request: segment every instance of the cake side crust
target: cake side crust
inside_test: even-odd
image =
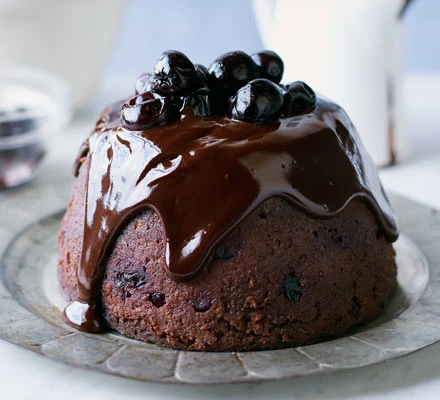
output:
[[[271,198],[262,204],[216,246],[201,272],[189,282],[176,282],[167,276],[164,257],[165,237],[160,218],[152,211],[146,211],[132,219],[120,233],[106,262],[106,273],[102,287],[102,302],[108,324],[125,335],[175,348],[208,351],[231,351],[272,349],[301,345],[343,334],[355,326],[371,320],[381,312],[396,283],[396,268],[392,245],[385,240],[373,215],[361,200],[354,200],[337,216],[324,220],[305,215],[280,198]],[[85,194],[89,159],[84,159],[59,235],[59,265],[58,274],[62,289],[70,300],[76,297],[76,270],[81,252]]]

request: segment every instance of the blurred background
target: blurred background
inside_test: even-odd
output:
[[[383,166],[406,160],[410,155],[412,145],[405,114],[404,77],[408,75],[435,73],[440,70],[440,42],[434,39],[439,33],[440,5],[439,0],[411,0],[399,20],[395,17],[407,2],[400,0],[347,0],[324,1],[310,0],[306,3],[298,0],[227,0],[211,2],[200,0],[184,1],[164,0],[158,5],[144,0],[128,0],[118,36],[109,62],[101,81],[101,97],[94,97],[93,104],[99,109],[109,97],[115,97],[133,85],[133,77],[144,71],[151,71],[155,61],[164,49],[178,49],[187,54],[193,61],[208,66],[218,55],[230,50],[241,49],[250,53],[266,47],[275,50],[283,57],[286,65],[285,78],[289,81],[301,79],[345,108],[357,127],[367,148],[378,165]],[[390,12],[395,20],[385,20]],[[273,21],[265,21],[269,13]],[[109,81],[114,92],[109,93]],[[352,38],[351,44],[345,37]]]
[[[76,104],[81,103],[98,88],[98,84],[110,85],[109,79],[116,76],[134,79],[141,71],[151,71],[155,61],[165,49],[177,49],[184,52],[194,61],[208,66],[219,55],[230,50],[240,49],[252,53],[267,46],[280,47],[277,43],[287,43],[290,52],[295,54],[295,63],[307,66],[312,48],[306,53],[301,52],[302,44],[314,36],[325,38],[330,21],[347,35],[356,34],[356,25],[362,27],[364,34],[355,39],[359,42],[370,36],[364,24],[372,25],[375,31],[386,43],[388,34],[384,29],[382,20],[390,9],[395,16],[407,0],[332,0],[311,0],[307,2],[296,0],[226,0],[211,2],[200,0],[164,0],[157,2],[146,0],[78,0],[74,2],[63,0],[0,0],[0,50],[3,54],[0,64],[26,64],[57,72],[73,84]],[[440,4],[439,0],[411,0],[409,6],[400,22],[403,22],[398,45],[403,45],[403,70],[408,73],[434,71],[440,69],[440,43],[435,39],[439,33]],[[283,28],[285,21],[275,16],[270,31],[279,33],[275,40],[270,39],[264,19],[269,16],[254,11],[263,3],[269,14],[277,7],[286,13],[289,25]],[[307,6],[314,17],[303,20]],[[369,50],[361,43],[356,44],[362,51]],[[335,14],[341,14],[343,18],[335,23]],[[279,35],[280,25],[284,30],[285,36]],[[381,44],[372,42],[377,51]],[[355,57],[351,52],[346,51],[347,57]],[[114,80],[113,85],[122,85]],[[85,94],[79,95],[81,89]]]
[[[0,187],[23,181],[43,158],[44,150],[42,144],[35,153],[36,133],[64,131],[68,120],[91,126],[103,107],[112,102],[133,95],[135,79],[143,72],[152,71],[155,62],[164,50],[175,49],[184,52],[195,63],[208,65],[221,54],[235,49],[253,53],[265,48],[277,51],[285,61],[284,82],[304,80],[315,89],[343,106],[355,124],[377,166],[386,166],[401,163],[409,159],[413,146],[407,116],[408,87],[432,87],[432,82],[418,81],[417,77],[433,76],[440,71],[440,43],[437,39],[440,28],[440,0],[280,0],[228,0],[216,1],[194,0],[164,0],[157,2],[146,0],[0,0],[0,147],[6,157],[0,157]],[[18,149],[28,165],[22,169]],[[36,68],[43,71],[21,70],[18,66]],[[31,159],[27,154],[32,146],[35,150]],[[11,148],[18,151],[9,154]]]
[[[252,0],[226,0],[210,2],[202,0],[181,1],[177,0],[162,0],[159,5],[147,0],[128,0],[119,36],[117,38],[107,71],[108,74],[133,73],[151,69],[155,61],[164,49],[171,48],[179,49],[198,62],[208,64],[220,54],[233,49],[242,49],[249,52],[258,51],[263,46],[254,15]],[[440,32],[440,0],[413,0],[404,16],[404,60],[405,70],[409,72],[431,71],[440,70],[440,41],[436,40]],[[302,40],[302,38],[290,38],[293,48],[296,40]],[[292,16],[292,23],[296,22]],[[359,0],[353,0],[354,4]],[[384,4],[389,0],[383,0]]]

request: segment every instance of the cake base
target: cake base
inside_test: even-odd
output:
[[[138,214],[120,233],[106,262],[106,271],[102,287],[102,304],[105,317],[110,327],[127,336],[178,349],[206,351],[237,351],[266,350],[304,345],[337,336],[379,315],[396,284],[396,267],[392,245],[385,240],[372,213],[361,200],[354,200],[337,216],[324,220],[306,215],[281,198],[271,198],[263,203],[217,245],[208,261],[198,275],[188,282],[175,282],[167,276],[165,262],[165,236],[160,219],[152,210]],[[59,236],[59,280],[63,291],[71,301],[76,297],[77,267],[81,253],[88,163],[85,159],[71,197]]]

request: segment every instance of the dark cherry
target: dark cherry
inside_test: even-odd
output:
[[[207,311],[211,308],[212,304],[212,300],[202,295],[202,297],[190,300],[189,303],[194,309],[195,311],[200,312],[202,313]]]
[[[154,66],[154,71],[151,84],[151,89],[156,92],[165,95],[173,95],[189,93],[193,88],[197,86],[197,75],[196,70],[193,64],[183,53],[174,50],[170,50],[163,53]]]
[[[273,122],[277,120],[283,101],[283,95],[281,90],[276,84],[269,80],[265,79],[255,79],[240,89],[237,93],[231,100],[229,112],[229,117],[234,120],[258,123],[269,122]]]
[[[121,111],[121,118],[122,126],[129,130],[141,130],[146,129],[154,125],[160,125],[176,121],[180,118],[180,112],[172,98],[164,97],[152,92],[146,92],[130,99],[128,103],[124,104]]]
[[[209,73],[208,69],[204,66],[200,64],[196,64],[194,65],[196,72],[197,78],[201,87],[206,86],[208,86],[208,79]]]
[[[193,63],[182,53],[172,49],[163,53],[156,63],[153,74],[143,73],[136,79],[135,90],[137,95],[122,106],[121,115],[122,126],[130,130],[144,130],[154,125],[172,122],[180,118],[182,112],[190,112],[197,116],[208,116],[216,114],[227,114],[231,119],[256,123],[275,122],[280,117],[289,117],[307,112],[313,108],[316,102],[316,97],[312,89],[303,82],[294,82],[286,86],[278,85],[283,75],[284,65],[279,55],[272,51],[267,50],[256,53],[251,56],[241,51],[228,52],[217,58],[208,69],[202,65]]]
[[[281,80],[284,72],[284,64],[280,56],[276,53],[272,51],[267,50],[252,54],[252,58],[256,65],[259,67],[260,77],[268,79],[278,84]]]
[[[282,283],[283,293],[287,300],[291,302],[298,302],[300,299],[303,293],[299,279],[295,275],[294,273],[290,273],[283,278]]]
[[[152,74],[146,72],[146,73],[141,74],[137,79],[135,85],[135,94],[142,94],[151,91],[151,86]]]
[[[285,86],[286,92],[284,96],[284,103],[281,112],[281,117],[290,117],[307,113],[313,110],[316,104],[316,95],[313,90],[305,83],[301,81],[296,81]]]
[[[162,307],[166,303],[165,296],[163,293],[159,292],[154,292],[149,295],[149,300],[154,306],[158,308]]]
[[[187,107],[191,108],[194,115],[199,116],[209,116],[214,114],[214,108],[212,104],[211,97],[212,95],[210,91],[207,87],[203,87],[192,93],[188,96],[182,98],[183,102],[182,109],[187,108]]]
[[[252,80],[259,77],[258,68],[250,56],[242,51],[235,51],[224,54],[215,60],[211,65],[209,69],[209,79],[212,86],[219,94],[223,94],[226,99],[233,95],[243,86]]]

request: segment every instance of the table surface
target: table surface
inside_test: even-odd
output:
[[[22,350],[4,342],[0,342],[0,398],[14,399],[61,399],[66,400],[82,398],[107,399],[159,399],[164,400],[178,398],[205,399],[242,398],[265,399],[303,398],[308,399],[411,399],[415,398],[438,399],[440,390],[440,342],[416,353],[373,366],[275,382],[245,384],[201,386],[160,384],[139,382],[70,367]],[[440,76],[412,76],[406,82],[409,128],[413,145],[410,157],[400,165],[381,169],[380,174],[385,188],[436,208],[440,208],[440,187],[433,178],[440,174],[440,115],[434,95],[440,91]],[[79,145],[93,124],[92,117],[83,116],[75,119],[65,133],[51,139],[51,150],[33,185],[48,183],[55,172],[73,180],[70,174],[70,164]]]

